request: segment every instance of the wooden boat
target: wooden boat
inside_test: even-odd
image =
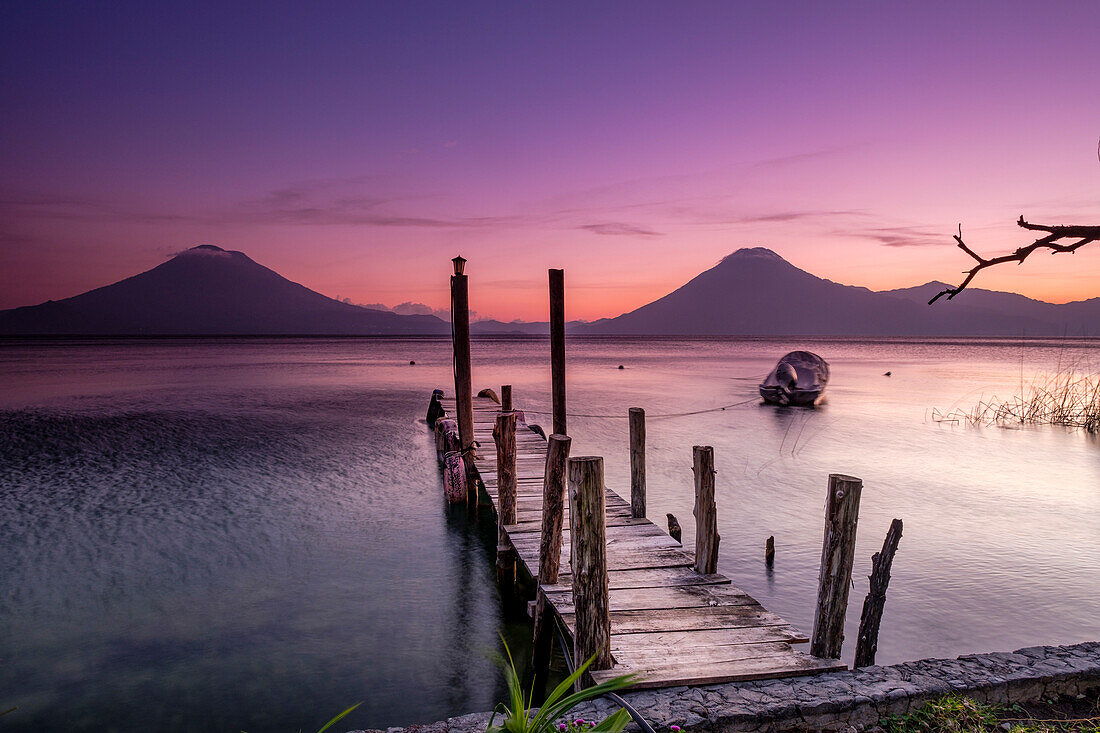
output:
[[[829,379],[829,365],[823,358],[811,352],[805,351],[793,351],[781,358],[776,366],[759,386],[760,393],[765,402],[779,405],[812,406],[818,403]]]

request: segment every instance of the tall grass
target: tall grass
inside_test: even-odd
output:
[[[1007,400],[995,397],[981,401],[970,409],[957,408],[946,413],[934,408],[931,418],[937,422],[951,422],[975,425],[1057,425],[1100,433],[1100,373],[1083,374],[1073,369],[1067,369],[1050,376],[1039,378],[1026,387],[1021,386],[1020,393]]]

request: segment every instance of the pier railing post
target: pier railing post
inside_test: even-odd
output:
[[[859,505],[863,482],[855,477],[833,474],[829,476],[829,487],[819,579],[819,588],[810,651],[813,656],[830,659],[840,659],[844,637],[844,624],[854,558]]]
[[[635,407],[629,409],[630,458],[631,480],[631,516],[635,518],[644,518],[646,514],[646,471],[645,448],[646,434],[645,413],[642,408]]]
[[[693,466],[695,481],[695,504],[694,513],[696,520],[695,571],[702,574],[713,574],[717,572],[717,563],[720,538],[717,529],[717,519],[715,495],[715,476],[713,448],[709,446],[693,446]]]
[[[901,519],[894,518],[885,539],[882,550],[872,556],[872,572],[869,578],[869,591],[865,599],[862,611],[854,663],[855,668],[870,666],[875,663],[878,637],[889,582],[892,563],[902,535],[903,524]]]
[[[512,392],[512,385],[502,385],[501,390],[501,408],[502,412],[509,412],[513,411]]]
[[[553,612],[541,586],[557,584],[559,576],[563,531],[568,461],[571,439],[566,435],[553,434],[549,437],[544,477],[542,518],[537,591],[534,620],[533,670],[537,693],[541,694],[544,689],[549,670],[553,637]]]
[[[474,448],[474,430],[473,425],[471,357],[469,317],[468,280],[464,272],[465,259],[457,256],[454,260],[454,274],[451,279],[453,347],[456,407],[462,455],[468,464],[467,468],[472,470],[472,460]]]
[[[608,669],[613,665],[610,650],[610,622],[606,544],[604,468],[602,457],[577,457],[569,459],[568,490],[569,495],[573,602],[575,607],[574,660],[578,665],[594,656],[590,670]],[[582,689],[582,681],[578,679],[577,689]]]
[[[565,345],[564,292],[564,271],[560,269],[549,269],[549,276],[551,355],[553,433],[564,435],[568,434],[566,423]]]
[[[497,467],[498,514],[497,564],[498,582],[502,597],[511,598],[514,589],[515,575],[515,553],[508,536],[505,527],[516,523],[517,511],[516,434],[516,413],[503,413],[496,416],[496,445]]]

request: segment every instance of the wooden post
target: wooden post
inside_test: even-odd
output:
[[[715,476],[713,448],[709,446],[693,446],[695,485],[695,507],[693,512],[696,518],[695,571],[702,574],[713,574],[717,572],[717,563],[720,538],[717,529],[717,520],[715,494]]]
[[[553,433],[564,435],[568,434],[566,423],[565,347],[564,290],[564,271],[560,269],[549,269],[551,355]]]
[[[507,534],[505,527],[516,523],[517,487],[516,458],[516,417],[514,413],[503,413],[496,416],[496,441],[498,508],[497,571],[502,598],[509,598],[513,595],[515,578],[515,553]]]
[[[459,257],[453,259],[455,272],[451,279],[452,319],[455,390],[458,423],[460,438],[460,449],[467,464],[467,469],[471,471],[474,446],[474,430],[473,426],[471,357],[469,319],[468,280],[463,271],[465,260]]]
[[[774,536],[769,536],[766,541],[765,554],[765,562],[767,567],[771,568],[774,564],[775,549],[774,542]]]
[[[501,408],[503,412],[508,412],[513,411],[512,394],[512,385],[502,385],[501,390]]]
[[[544,475],[543,504],[537,591],[534,621],[533,661],[532,666],[537,693],[541,694],[544,689],[549,670],[553,637],[553,623],[552,612],[542,587],[557,584],[560,568],[568,460],[571,440],[568,436],[553,434],[549,437],[546,463]]]
[[[646,514],[646,477],[645,444],[646,437],[645,414],[644,409],[635,407],[629,409],[630,461],[631,475],[631,515],[635,518],[644,518]]]
[[[882,550],[872,556],[872,572],[869,578],[869,590],[863,605],[854,663],[856,668],[874,665],[881,619],[884,608],[892,563],[902,534],[903,525],[902,520],[894,518],[885,539]]]
[[[810,653],[819,658],[840,659],[844,636],[844,624],[854,558],[859,503],[862,489],[862,480],[853,477],[833,473],[830,477],[819,579],[819,587]]]
[[[602,457],[577,457],[569,459],[568,486],[570,517],[572,588],[575,609],[574,660],[578,665],[595,656],[590,670],[609,669],[612,665],[610,650],[610,624],[606,546],[604,468]],[[590,682],[578,680],[577,689]]]

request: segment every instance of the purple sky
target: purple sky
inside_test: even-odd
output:
[[[308,3],[5,3],[0,31],[0,93],[5,117],[0,152],[0,308],[63,298],[150,268],[174,252],[204,242],[238,250],[315,290],[363,303],[417,301],[444,308],[450,256],[468,257],[474,310],[501,319],[546,317],[546,267],[565,267],[570,318],[615,315],[663,295],[738,247],[767,246],[815,275],[878,289],[957,279],[970,260],[950,240],[960,221],[969,244],[982,253],[1001,253],[1031,240],[1012,223],[1020,215],[1041,223],[1100,223],[1100,3],[819,3],[522,3],[400,2]],[[1100,296],[1100,246],[984,272],[974,284],[1059,301]]]

